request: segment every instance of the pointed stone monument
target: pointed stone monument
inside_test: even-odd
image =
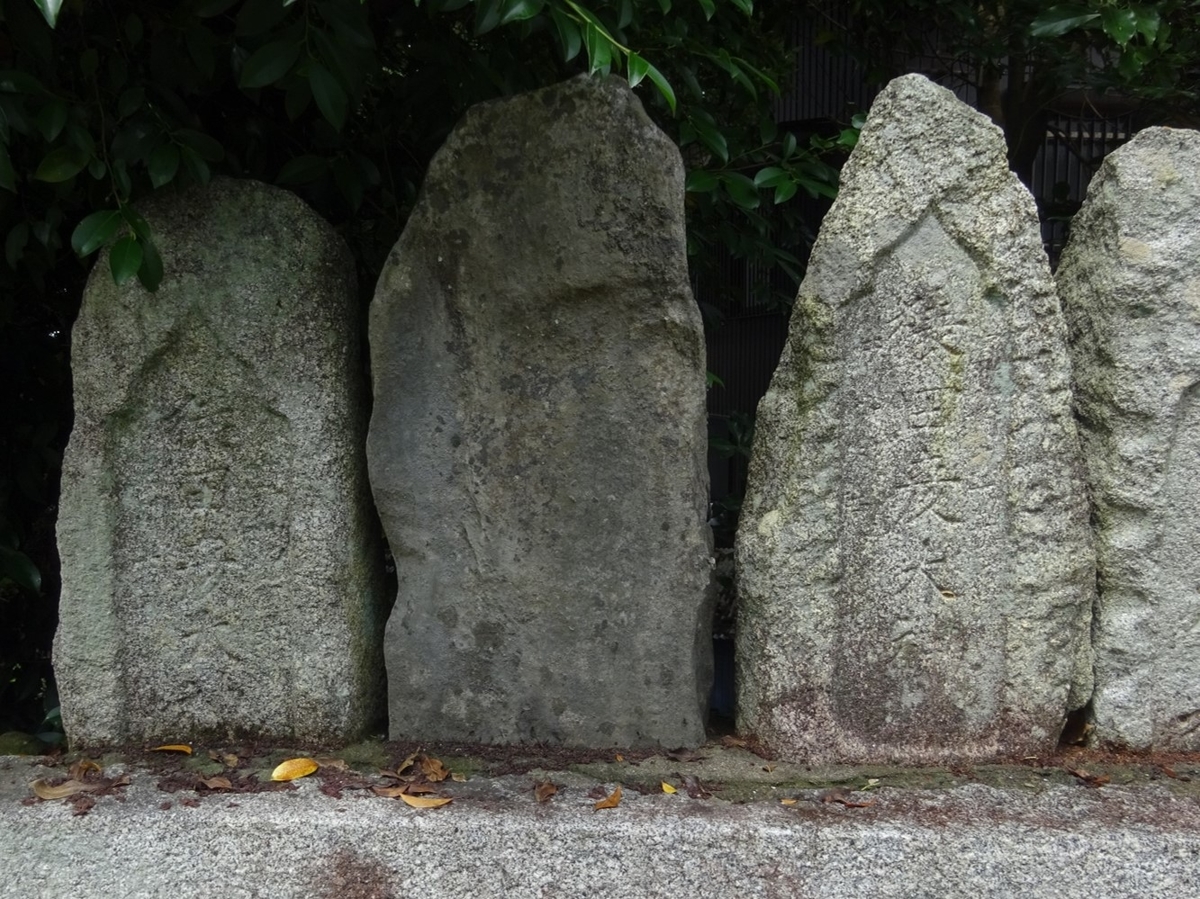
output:
[[[793,314],[788,344],[759,411],[749,482],[737,537],[740,601],[738,632],[739,729],[756,734],[777,751],[821,761],[927,763],[1053,750],[1069,710],[1090,697],[1089,624],[1095,574],[1077,436],[1071,416],[1065,332],[1031,197],[1007,167],[1003,135],[987,119],[920,75],[896,78],[878,97],[842,177],[840,194],[822,226]]]

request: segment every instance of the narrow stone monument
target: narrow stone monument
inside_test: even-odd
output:
[[[1087,640],[1095,573],[1077,437],[1071,416],[1065,331],[1030,195],[1007,168],[1002,134],[987,119],[919,75],[897,78],[879,95],[842,177],[841,193],[823,223],[794,311],[788,344],[758,413],[756,439],[737,541],[741,606],[738,629],[739,725],[780,751],[826,761],[924,763],[1054,749],[1068,711],[1091,695]]]
[[[1058,284],[1070,330],[1076,400],[1097,526],[1099,592],[1093,636],[1095,656],[1094,736],[1098,741],[1142,749],[1200,751],[1200,266],[1200,133],[1152,127],[1110,155],[1091,182],[1085,203],[1072,222],[1071,238],[1059,268]]]
[[[399,593],[384,637],[392,738],[636,746],[696,744],[704,740],[704,714],[711,673],[704,352],[701,320],[686,277],[681,156],[622,80],[580,78],[545,89],[470,109],[432,162],[416,209],[381,275],[369,322],[375,402],[368,443],[372,487],[396,563]]]
[[[165,276],[156,294],[133,283],[117,288],[102,257],[91,274],[72,339],[75,423],[64,461],[58,533],[63,583],[54,660],[65,728],[73,746],[236,737],[319,740],[354,737],[382,713],[381,563],[365,471],[366,385],[360,361],[359,318],[353,261],[334,231],[295,196],[261,183],[217,180],[206,188],[152,198],[141,207],[164,259]]]

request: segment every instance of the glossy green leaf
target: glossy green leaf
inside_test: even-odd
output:
[[[136,237],[132,235],[127,235],[117,242],[110,251],[109,258],[111,271],[114,282],[119,286],[124,284],[133,278],[141,266],[143,259],[143,250]]]
[[[48,144],[54,142],[62,131],[67,122],[68,112],[67,104],[59,100],[50,100],[35,117],[35,124]]]
[[[676,96],[671,86],[667,80],[656,67],[649,63],[646,63],[646,76],[655,86],[666,101],[672,113],[676,112]]]
[[[92,178],[98,181],[104,179],[108,172],[108,167],[104,161],[94,156],[88,163],[87,169]]]
[[[753,15],[753,0],[732,0],[733,3],[744,13],[748,16]]]
[[[1123,47],[1127,44],[1138,31],[1138,16],[1133,10],[1114,7],[1105,7],[1101,13],[1101,21],[1104,32],[1114,41]]]
[[[243,67],[239,80],[239,86],[244,89],[260,88],[276,83],[292,68],[300,54],[301,46],[297,41],[285,39],[269,43],[259,49],[249,57]]]
[[[47,154],[38,167],[34,176],[38,180],[53,183],[66,181],[74,177],[87,165],[89,158],[88,154],[76,147],[60,147]]]
[[[1051,6],[1034,19],[1030,26],[1029,33],[1034,37],[1044,38],[1057,37],[1076,29],[1091,24],[1101,15],[1085,6],[1074,4]]]
[[[622,0],[618,17],[617,28],[619,31],[628,27],[634,19],[633,7],[632,0]]]
[[[716,189],[719,182],[717,177],[713,173],[703,170],[694,170],[688,173],[685,183],[685,191],[689,192],[704,193],[709,193]]]
[[[500,24],[507,24],[514,21],[523,21],[532,18],[540,13],[545,5],[545,0],[508,0],[503,9]]]
[[[0,546],[0,580],[8,580],[19,587],[32,593],[39,593],[41,585],[41,575],[39,570],[25,554],[15,549],[5,546]]]
[[[704,12],[706,19],[711,20],[716,11],[714,0],[698,0]]]
[[[589,72],[595,73],[603,69],[611,64],[612,41],[593,24],[587,23],[584,34],[589,64]]]
[[[14,168],[6,145],[0,142],[0,187],[16,194],[16,177]]]
[[[208,162],[217,162],[222,160],[225,154],[222,145],[211,137],[193,129],[179,129],[173,133],[172,138],[195,151],[201,158]]]
[[[729,197],[735,204],[744,209],[750,210],[758,208],[761,202],[761,198],[752,180],[744,175],[737,173],[724,173],[720,178]]]
[[[21,221],[10,230],[5,241],[5,257],[9,267],[15,269],[23,255],[30,236],[30,230],[27,222]]]
[[[784,183],[790,183],[792,179],[789,173],[779,167],[769,166],[760,170],[754,177],[753,182],[756,187],[776,187]]]
[[[777,185],[774,192],[774,203],[777,205],[791,199],[797,192],[798,186],[795,182],[789,181],[789,182]]]
[[[630,52],[627,61],[627,80],[631,87],[636,87],[643,79],[648,71],[648,63],[639,55],[635,52]]]
[[[577,56],[582,48],[582,35],[578,23],[568,17],[555,7],[551,7],[551,17],[555,24],[564,56],[564,61],[569,62]]]
[[[344,124],[348,109],[348,98],[345,91],[328,69],[318,63],[314,63],[309,66],[308,76],[313,97],[324,118],[339,132]]]
[[[310,183],[322,177],[328,169],[329,163],[325,157],[309,154],[290,159],[281,169],[275,181],[280,184],[297,184]]]
[[[504,0],[475,0],[476,12],[474,29],[477,36],[488,33],[500,24],[504,6]]]
[[[137,273],[138,279],[148,291],[153,292],[157,290],[163,278],[163,263],[156,246],[152,240],[142,237],[140,241],[143,253],[142,263]]]
[[[367,16],[365,4],[352,5],[334,0],[318,3],[317,8],[322,18],[329,24],[340,39],[350,45],[365,49],[374,48],[375,42]]]
[[[1134,10],[1136,19],[1136,28],[1150,45],[1158,38],[1161,22],[1160,12],[1156,9],[1151,7],[1142,7]]]
[[[46,21],[52,29],[54,28],[60,11],[63,4],[63,0],[34,0],[35,5],[42,13]]]
[[[180,153],[178,147],[172,143],[165,143],[154,149],[148,160],[147,166],[152,185],[156,189],[169,183],[174,179],[180,164]]]
[[[96,251],[115,235],[125,220],[120,210],[112,209],[92,213],[81,220],[72,233],[71,242],[72,248],[78,256],[85,257]]]
[[[181,160],[184,168],[195,182],[202,185],[207,184],[211,178],[211,172],[205,159],[191,147],[185,145],[180,148]]]
[[[665,15],[670,12],[672,5],[671,0],[658,0],[658,2],[661,12]]]

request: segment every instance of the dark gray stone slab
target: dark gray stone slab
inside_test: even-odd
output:
[[[679,154],[622,81],[582,79],[473,108],[432,162],[420,202],[380,278],[370,320],[375,403],[368,444],[372,487],[396,562],[400,590],[385,636],[391,734],[400,737],[497,742],[547,741],[583,745],[694,744],[701,740],[710,669],[704,347],[700,316],[688,287],[683,216],[683,173]]]
[[[1078,442],[1071,415],[1065,333],[1031,197],[1007,168],[1003,136],[987,119],[919,75],[895,79],[875,102],[857,147],[843,172],[841,194],[824,221],[794,312],[788,344],[758,415],[755,447],[739,535],[739,726],[784,751],[824,760],[925,762],[1039,752],[1055,747],[1067,711],[1090,698],[1089,620],[1094,588],[1094,565]]]
[[[365,472],[365,406],[353,261],[331,228],[293,195],[262,184],[221,180],[202,190],[155,198],[144,205],[167,272],[158,293],[114,285],[104,257],[91,274],[73,336],[75,424],[65,456],[58,530],[63,586],[54,658],[65,727],[73,745],[178,740],[213,734],[319,739],[356,734],[374,722],[382,707],[381,564]]]
[[[1071,238],[1058,272],[1058,285],[1070,326],[1076,396],[1098,532],[1099,593],[1094,631],[1096,693],[1094,703],[1096,739],[1141,749],[1200,751],[1200,312],[1200,133],[1153,127],[1110,155],[1090,184],[1085,204],[1073,221]]]

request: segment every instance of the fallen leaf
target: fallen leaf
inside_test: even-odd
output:
[[[1093,788],[1098,788],[1110,782],[1111,778],[1106,775],[1094,775],[1082,769],[1067,768],[1067,771],[1078,779],[1087,786]]]
[[[550,782],[543,782],[535,785],[534,790],[535,800],[540,803],[544,803],[557,793],[558,789],[557,785]]]
[[[878,778],[869,778],[866,784],[860,788],[860,791],[866,791],[874,788],[880,785],[880,781]]]
[[[697,799],[703,799],[710,798],[712,794],[703,785],[695,775],[683,776],[677,772],[675,776],[681,780],[685,790],[690,798]]]
[[[432,782],[440,782],[446,779],[450,776],[450,772],[442,763],[439,759],[421,756],[419,760],[420,768],[421,772]]]
[[[38,798],[45,800],[56,800],[101,789],[105,784],[99,782],[87,783],[74,779],[69,779],[61,784],[51,786],[43,778],[31,782],[30,787]]]
[[[176,752],[189,755],[192,754],[192,747],[187,744],[168,744],[155,747],[149,750],[155,752]]]
[[[776,765],[774,763],[763,766],[762,770],[768,773],[772,773],[775,769]]]
[[[397,798],[404,795],[409,785],[406,784],[394,787],[372,786],[371,789],[376,795],[386,798]]]
[[[1165,766],[1160,766],[1161,773],[1169,778],[1173,779],[1177,779],[1179,776],[1176,771],[1169,767]]]
[[[223,755],[222,760],[227,767],[234,768],[238,767],[240,762],[239,757],[235,754],[229,753]]]
[[[348,764],[342,759],[330,757],[317,757],[312,760],[321,768],[330,768],[343,771],[348,771]]]
[[[318,770],[318,765],[312,758],[302,757],[284,761],[273,770],[271,777],[272,781],[289,781],[309,775]]]
[[[200,780],[199,783],[211,790],[225,789],[228,790],[234,788],[229,779],[222,776],[215,776],[210,778]]]
[[[68,778],[79,780],[84,779],[91,772],[102,773],[102,767],[95,761],[88,759],[79,759],[70,766],[68,773]]]
[[[405,785],[404,793],[409,795],[437,793],[438,787],[430,783],[412,783]]]
[[[401,764],[397,765],[395,769],[397,776],[402,775],[406,769],[415,765],[421,754],[415,753],[406,758]]]
[[[818,795],[819,801],[826,803],[837,803],[849,808],[863,808],[873,806],[876,800],[872,799],[865,801],[853,800],[851,791],[844,788],[833,788],[824,791]]]
[[[622,792],[619,784],[611,794],[604,799],[594,804],[594,810],[608,809],[618,807],[622,797]]]
[[[451,776],[452,781],[459,783],[467,782],[467,775],[457,772],[453,772]]]
[[[618,753],[615,756],[615,760],[619,763],[624,761],[624,757],[622,754]]]
[[[781,804],[785,806],[793,806],[797,805],[799,800],[792,798],[785,798],[780,800]]]
[[[450,803],[453,799],[446,797],[437,797],[413,796],[406,794],[402,794],[398,797],[407,804],[415,808],[436,808],[444,806]]]
[[[662,792],[666,794],[673,794],[677,793],[677,789],[674,786],[664,781],[660,783],[661,785]]]

